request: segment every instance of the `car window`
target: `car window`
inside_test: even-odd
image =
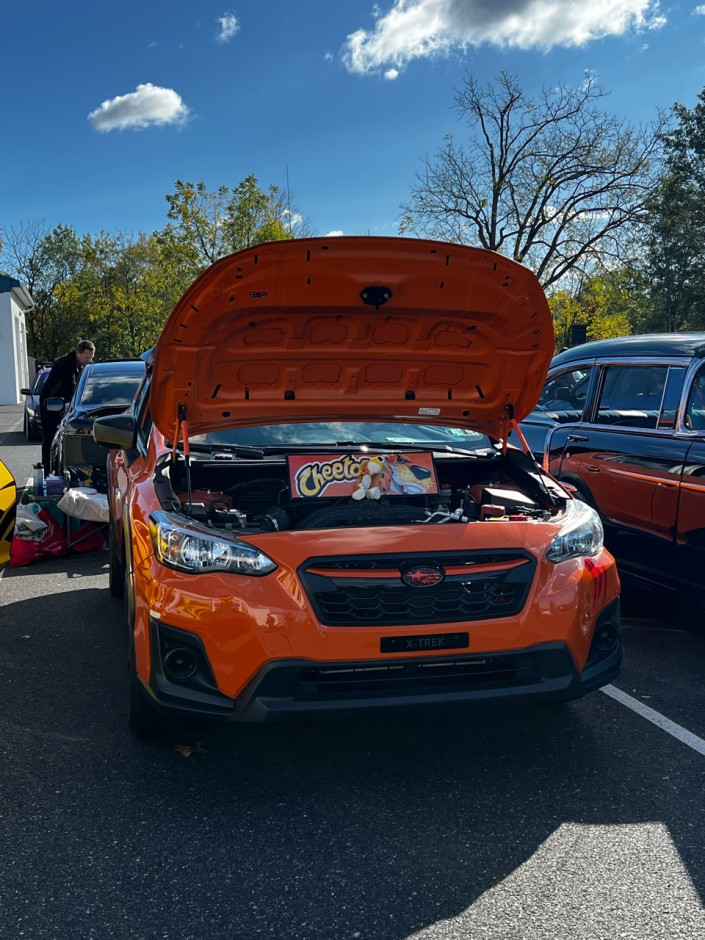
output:
[[[671,429],[675,428],[679,402],[680,400],[686,368],[678,365],[669,367],[666,385],[663,397],[661,411],[657,427],[665,429]]]
[[[108,405],[123,405],[127,407],[132,401],[142,377],[140,373],[99,373],[95,372],[87,377],[81,398],[82,405],[89,407]]]
[[[694,377],[688,397],[685,411],[684,422],[687,429],[692,430],[701,430],[705,429],[705,367],[699,370]]]
[[[39,373],[36,377],[32,386],[31,390],[32,394],[37,395],[40,393],[44,385],[49,374],[50,369]]]
[[[133,401],[132,410],[137,426],[137,449],[145,455],[152,424],[151,419],[151,414],[149,410],[149,396],[151,384],[151,372],[148,372],[144,377]]]
[[[562,423],[580,420],[584,413],[592,369],[590,365],[558,373],[547,380],[543,389],[537,407],[535,411],[549,413],[552,418]]]
[[[631,364],[627,365],[609,365],[604,371],[602,387],[595,419],[595,423],[648,428],[656,428],[661,410],[668,369],[668,365],[654,364]]]

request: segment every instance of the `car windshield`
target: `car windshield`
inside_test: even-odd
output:
[[[46,370],[41,372],[37,375],[35,379],[31,390],[33,394],[38,395],[41,391],[44,385],[49,374],[50,370]]]
[[[81,398],[81,404],[90,409],[100,406],[112,405],[117,406],[122,405],[126,407],[131,404],[142,377],[142,371],[108,372],[99,372],[95,371],[87,377]]]
[[[247,427],[214,431],[189,437],[190,444],[207,446],[211,448],[234,446],[268,447],[301,446],[311,447],[352,446],[369,444],[382,445],[401,445],[405,447],[438,445],[443,447],[454,446],[464,449],[477,450],[491,448],[490,439],[485,435],[472,430],[442,426],[376,422],[353,422],[331,421],[326,422],[296,423]]]
[[[547,380],[535,409],[536,412],[572,409],[580,409],[584,407],[590,375],[590,367],[583,367],[563,372]]]

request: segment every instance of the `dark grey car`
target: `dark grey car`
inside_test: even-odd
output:
[[[24,409],[24,431],[27,441],[40,440],[42,436],[41,413],[39,401],[39,395],[46,380],[51,370],[51,365],[44,365],[38,370],[30,388],[21,388],[21,394],[25,396]]]

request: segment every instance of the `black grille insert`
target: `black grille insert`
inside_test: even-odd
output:
[[[517,615],[524,606],[536,567],[536,559],[525,551],[451,552],[433,556],[429,553],[315,558],[308,560],[299,570],[300,578],[319,620],[327,626],[387,626],[460,623]],[[439,566],[446,574],[441,584],[423,587],[410,586],[402,580],[402,573],[413,566],[422,564]]]
[[[437,692],[449,692],[537,682],[541,680],[530,658],[515,653],[497,656],[457,659],[397,662],[386,664],[362,664],[346,666],[306,668],[300,678],[295,693],[297,700],[317,700],[323,697],[344,697],[388,695],[413,695]]]

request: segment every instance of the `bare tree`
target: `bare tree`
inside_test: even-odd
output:
[[[605,91],[590,74],[578,90],[562,84],[542,91],[537,101],[527,97],[514,76],[503,71],[495,82],[483,88],[469,75],[455,98],[455,110],[471,131],[467,144],[458,144],[450,134],[434,158],[426,158],[408,204],[403,205],[400,232],[479,245],[508,255],[534,269],[545,288],[571,272],[588,272],[599,262],[607,266],[624,261],[625,244],[644,220],[661,158],[661,136],[668,121],[660,112],[651,124],[637,129],[600,108]]]

